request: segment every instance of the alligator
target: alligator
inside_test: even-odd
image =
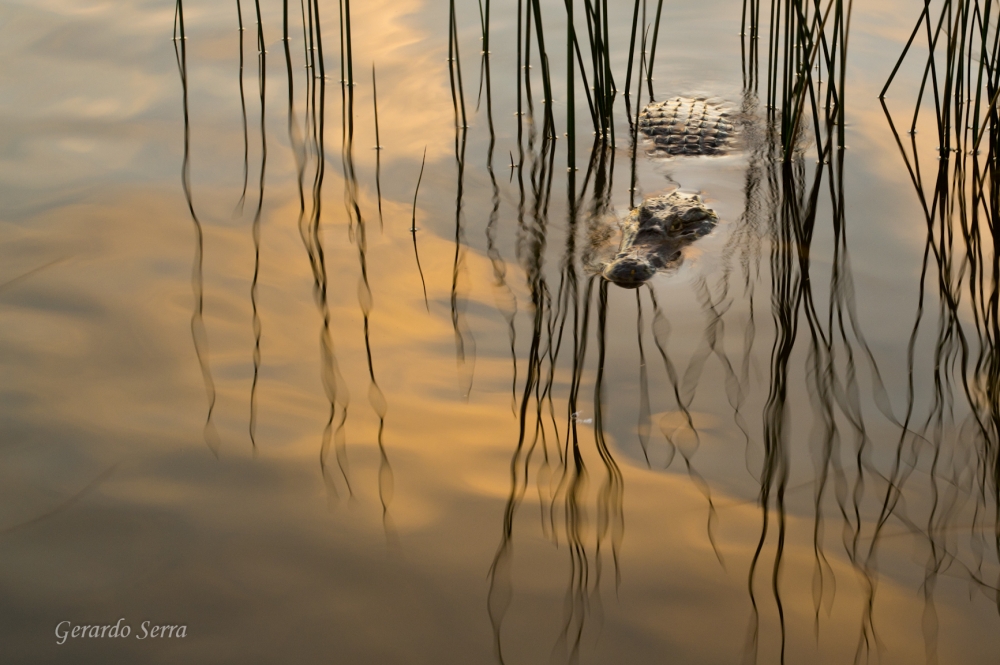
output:
[[[699,195],[676,192],[666,195],[649,197],[620,221],[621,241],[613,258],[596,266],[605,279],[625,288],[637,288],[657,273],[678,267],[682,262],[684,248],[699,238],[711,232],[719,221],[716,213],[706,206]],[[638,128],[648,141],[648,153],[654,157],[693,156],[714,156],[727,154],[735,149],[737,132],[734,114],[722,103],[703,98],[676,98],[649,104],[639,113]],[[602,237],[593,237],[592,242],[610,239],[611,233],[604,233]]]
[[[700,196],[674,192],[666,196],[658,196],[647,198],[620,223],[622,236],[617,255],[603,268],[602,275],[605,279],[625,288],[637,288],[660,271],[665,271],[679,266],[683,259],[682,250],[695,240],[709,233],[719,221],[715,212],[705,206]]]

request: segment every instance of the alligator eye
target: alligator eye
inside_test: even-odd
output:
[[[680,221],[674,221],[671,225],[670,230],[676,232],[676,231],[680,231],[682,227],[682,225]]]

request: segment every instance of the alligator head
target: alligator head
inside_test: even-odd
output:
[[[699,196],[674,192],[669,195],[648,198],[621,222],[622,238],[617,254],[604,268],[602,273],[604,278],[624,288],[637,288],[658,272],[679,266],[683,259],[682,250],[695,240],[709,233],[719,221],[714,211],[706,207]]]

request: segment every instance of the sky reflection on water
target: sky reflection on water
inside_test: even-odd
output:
[[[934,335],[918,337],[911,369],[906,360],[924,254],[925,219],[876,96],[917,15],[905,2],[855,9],[848,76],[848,145],[842,199],[823,182],[812,239],[795,238],[781,206],[810,191],[814,152],[788,171],[751,152],[718,160],[657,162],[638,152],[636,197],[680,187],[702,193],[724,222],[690,249],[682,268],[636,293],[603,285],[580,266],[588,225],[629,208],[629,126],[617,108],[618,146],[592,153],[586,105],[578,98],[576,199],[567,196],[561,82],[555,86],[556,150],[542,140],[540,82],[533,80],[535,123],[517,134],[513,9],[493,7],[490,97],[479,98],[478,9],[459,3],[456,20],[469,129],[458,122],[449,75],[447,5],[409,1],[352,3],[354,93],[340,86],[338,6],[319,3],[327,80],[308,79],[300,14],[291,11],[292,131],[280,3],[262,3],[267,70],[262,122],[254,6],[242,2],[246,144],[241,114],[235,5],[185,1],[185,67],[177,72],[171,3],[7,3],[0,182],[6,203],[0,225],[0,416],[4,433],[0,527],[3,641],[14,662],[269,662],[329,659],[344,663],[595,662],[780,662],[852,662],[867,629],[878,633],[869,655],[880,662],[992,662],[996,649],[996,549],[991,547],[993,508],[974,483],[993,453],[968,430],[968,403],[956,384],[934,394]],[[666,6],[656,65],[657,94],[705,92],[740,100],[738,7],[721,2]],[[811,296],[823,331],[828,310],[857,318],[823,374],[823,345],[774,315],[795,304],[803,246],[810,249]],[[79,640],[56,646],[55,623],[112,623],[187,623],[183,641]],[[924,446],[880,413],[864,343],[877,364],[893,418],[903,419],[911,371],[917,413],[941,413]],[[899,473],[908,478],[899,508],[880,530],[877,557],[864,557]],[[759,508],[763,469],[782,473],[783,513]],[[615,71],[623,70],[630,15],[612,19]],[[907,62],[889,100],[906,108],[919,70]],[[756,649],[747,575],[759,544]],[[370,68],[377,70],[380,158],[378,187]],[[565,35],[561,3],[540,3],[553,35]],[[190,202],[203,239],[197,246],[180,174],[189,159]],[[188,84],[189,146],[185,147],[180,80]],[[846,244],[839,245],[830,221],[845,206]],[[425,148],[427,159],[411,235],[411,206]],[[853,279],[853,289],[830,284],[837,269]],[[906,464],[892,466],[897,443],[905,441]],[[559,43],[550,47],[553,69],[564,67]],[[769,400],[784,370],[787,395]],[[818,512],[816,493],[830,473]]]

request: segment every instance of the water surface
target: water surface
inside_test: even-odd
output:
[[[536,41],[529,90],[519,84],[517,3],[491,3],[490,59],[481,59],[481,21],[476,3],[456,3],[457,60],[449,53],[449,3],[367,0],[350,4],[352,87],[342,85],[340,5],[290,6],[287,60],[281,2],[183,2],[184,41],[174,39],[180,17],[173,2],[8,2],[1,9],[3,143],[0,151],[1,639],[10,662],[994,663],[997,642],[996,437],[989,437],[991,336],[966,296],[952,310],[946,296],[965,292],[960,261],[951,273],[933,260],[949,243],[932,242],[920,200],[878,96],[917,19],[912,3],[888,1],[857,4],[852,12],[846,76],[846,149],[834,190],[831,171],[817,171],[815,142],[804,137],[798,158],[784,166],[751,148],[723,158],[655,160],[633,145],[623,95],[615,97],[615,143],[596,146],[582,81],[576,81],[575,173],[568,173],[565,3],[540,2],[553,77],[552,116],[557,140],[547,142]],[[740,6],[732,0],[664,4],[651,86],[655,97],[711,95],[745,109],[760,132],[765,109],[744,76]],[[670,273],[634,292],[603,283],[585,269],[592,232],[641,199],[678,188],[701,194],[723,221]],[[906,145],[925,54],[905,61],[886,100]],[[609,3],[612,72],[622,89],[633,17],[629,3]],[[823,176],[809,240],[794,236],[783,208]],[[59,621],[102,625],[126,618],[129,639],[55,639]],[[924,180],[931,189],[938,162],[931,111],[921,116],[915,142]],[[143,621],[187,626],[186,638],[135,640]],[[585,35],[584,6],[575,8],[580,39]]]

